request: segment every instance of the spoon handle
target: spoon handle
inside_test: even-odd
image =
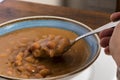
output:
[[[120,22],[120,20],[119,20],[115,22],[110,22],[96,29],[82,35],[76,38],[75,41],[76,41],[82,38],[96,33],[104,30],[107,29],[114,27]]]

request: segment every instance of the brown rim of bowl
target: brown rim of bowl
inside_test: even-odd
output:
[[[63,17],[53,16],[30,16],[28,17],[24,17],[16,19],[11,20],[0,24],[0,27],[3,27],[10,24],[23,21],[28,20],[44,19],[53,19],[62,20],[74,23],[80,25],[81,25],[85,28],[91,31],[92,31],[92,29],[86,25],[82,23],[75,20]],[[98,34],[94,34],[95,37],[98,43],[98,48],[97,52],[95,56],[90,62],[76,70],[69,73],[64,74],[59,76],[52,77],[39,79],[40,80],[50,80],[64,78],[77,73],[81,71],[82,71],[90,66],[98,57],[100,53],[101,48],[99,43],[99,39],[97,35]],[[20,79],[29,80],[33,80],[33,79],[28,79],[20,78],[13,77],[2,75],[0,75],[0,77],[7,79],[15,79],[22,80]],[[34,80],[36,80],[38,79],[34,79]]]

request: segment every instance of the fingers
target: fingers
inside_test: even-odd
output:
[[[105,37],[100,40],[100,45],[104,48],[108,46],[109,46],[110,37]]]
[[[110,29],[103,30],[103,31],[99,33],[100,41],[100,45],[104,48],[104,52],[108,55],[110,55],[109,46],[109,42],[113,32],[114,28],[110,28]]]
[[[114,28],[111,28],[100,32],[99,34],[100,40],[100,44],[104,49],[105,47],[104,52],[109,55],[110,55],[109,47],[109,43],[114,30]],[[120,12],[115,12],[117,13],[113,13],[110,17],[111,22],[112,21],[116,21],[120,19]],[[119,23],[115,29],[115,31],[118,31],[119,33],[120,28],[119,30],[120,26],[120,25]]]
[[[110,17],[111,21],[116,21],[120,19],[120,12],[117,12],[113,13]]]
[[[107,46],[106,48],[105,46],[104,52],[108,55],[110,55],[109,46]]]
[[[107,29],[100,32],[99,35],[100,39],[104,37],[111,36],[113,32],[114,28],[109,28],[111,29]]]

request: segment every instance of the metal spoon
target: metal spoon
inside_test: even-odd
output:
[[[63,52],[65,52],[69,49],[78,41],[83,38],[93,34],[97,33],[106,29],[108,29],[116,26],[120,21],[120,20],[115,22],[110,22],[96,29],[82,35],[78,37],[74,40],[71,41],[71,45],[66,48],[65,48]]]
[[[80,41],[80,39],[85,37],[96,33],[104,30],[107,29],[114,27],[120,22],[120,20],[115,22],[110,22],[96,29],[82,35],[76,38],[73,43],[77,42],[79,39]]]

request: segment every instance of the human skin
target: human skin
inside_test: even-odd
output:
[[[100,43],[103,48],[105,48],[105,50],[104,50],[106,54],[108,54],[112,56],[115,61],[118,67],[119,66],[120,68],[120,23],[114,28],[112,28],[101,31],[99,35],[100,39]],[[110,20],[113,21],[119,20],[120,18],[120,12],[115,12],[117,13],[113,13],[110,17]]]

